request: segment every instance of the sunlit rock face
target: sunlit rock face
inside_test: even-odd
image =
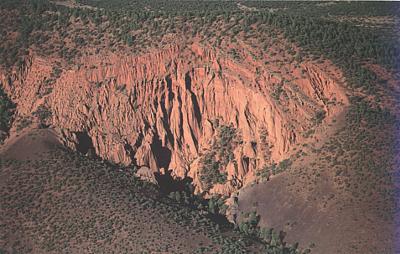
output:
[[[254,179],[256,172],[264,166],[287,158],[292,147],[306,140],[305,133],[316,126],[319,121],[328,121],[343,110],[348,102],[337,74],[328,73],[319,66],[310,62],[288,63],[284,66],[286,73],[277,74],[261,61],[244,56],[241,61],[233,59],[221,51],[195,43],[185,46],[176,46],[140,56],[123,56],[116,54],[84,57],[81,64],[63,72],[52,82],[45,82],[54,70],[54,61],[31,55],[21,69],[11,74],[1,73],[2,82],[17,104],[18,116],[30,115],[45,106],[52,114],[47,123],[58,130],[60,138],[66,145],[83,153],[93,152],[104,159],[125,165],[134,164],[151,172],[164,172],[170,168],[175,177],[192,177],[197,191],[208,189],[210,193],[219,193],[228,195]],[[206,188],[198,175],[204,166],[204,158],[211,153],[213,160],[219,162],[219,171],[228,175],[226,181]],[[51,90],[43,96],[39,96],[45,85]]]

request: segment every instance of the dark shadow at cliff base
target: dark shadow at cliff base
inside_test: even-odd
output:
[[[189,177],[183,178],[175,178],[170,174],[172,174],[172,170],[168,170],[165,174],[158,173],[155,173],[155,177],[158,185],[159,185],[160,190],[162,193],[167,195],[172,192],[192,191],[193,185],[192,186],[193,179]]]
[[[88,155],[92,157],[95,156],[95,150],[91,138],[86,131],[82,131],[84,132],[77,132],[75,133],[77,141],[76,146],[76,150],[81,153],[85,155]]]
[[[216,207],[212,208],[214,211],[210,213],[210,200],[203,197],[194,193],[193,179],[189,177],[181,178],[174,178],[171,174],[173,170],[168,170],[165,174],[155,173],[155,177],[158,185],[162,194],[167,196],[180,205],[184,205],[193,209],[197,210],[201,210],[208,213],[207,216],[213,221],[220,226],[221,229],[231,229],[234,225],[228,221],[225,215],[215,212],[215,209],[218,210]]]
[[[154,139],[153,143],[151,145],[151,149],[155,157],[156,157],[157,165],[159,168],[163,168],[167,169],[169,166],[171,159],[171,154],[172,156],[171,150],[166,147],[163,146],[161,140],[156,136]]]

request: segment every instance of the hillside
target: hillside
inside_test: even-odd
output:
[[[156,185],[143,182],[134,176],[134,168],[122,168],[78,155],[65,149],[51,130],[33,129],[25,131],[16,139],[5,145],[0,152],[1,206],[0,212],[1,224],[0,244],[2,253],[58,253],[62,252],[75,253],[238,253],[257,253],[278,250],[295,251],[291,246],[284,247],[278,244],[273,246],[250,239],[236,231],[228,224],[222,221],[218,222],[203,211],[183,206],[166,196]]]
[[[2,167],[2,193],[11,188],[10,181],[27,181],[26,177],[42,170],[48,172],[29,184],[33,186],[46,182],[49,193],[62,187],[48,179],[58,171],[50,165],[59,165],[66,190],[81,190],[82,207],[95,195],[100,207],[87,207],[87,218],[95,218],[96,210],[108,213],[121,206],[123,221],[131,221],[132,227],[146,227],[142,235],[131,236],[133,228],[121,228],[101,246],[88,242],[90,251],[128,245],[135,251],[186,253],[209,244],[207,251],[226,251],[231,247],[246,252],[276,247],[270,232],[277,232],[291,243],[299,242],[302,249],[309,248],[315,253],[392,253],[396,251],[398,202],[399,65],[398,26],[400,5],[396,3],[224,1],[156,1],[106,0],[49,1],[45,0],[15,1],[5,0],[0,5],[0,32],[4,38],[0,43],[0,140],[5,142],[1,159],[9,157],[20,162],[5,161]],[[62,148],[45,148],[45,152],[21,159],[18,150],[30,153],[31,145],[22,140],[28,139],[40,147],[48,142],[41,139],[37,142],[28,134],[32,128]],[[39,253],[66,250],[58,245],[57,249],[44,249],[28,234],[20,245]],[[189,225],[203,216],[224,218],[224,224],[216,226],[209,220],[200,231]],[[158,243],[157,251],[146,243],[161,233],[171,235]],[[240,237],[254,243],[250,246],[224,247],[222,243],[237,244]],[[84,241],[71,236],[68,244],[80,243],[73,252],[84,249]],[[16,231],[17,236],[6,234],[2,243],[9,251],[11,239],[20,238]],[[74,172],[84,173],[78,182],[70,184]],[[168,213],[170,199],[175,200],[174,213]],[[46,224],[40,223],[30,228],[44,230]],[[111,194],[93,192],[92,185]],[[131,192],[144,200],[129,200]],[[115,194],[120,197],[117,205],[110,202]],[[182,238],[173,232],[193,232]],[[130,217],[130,209],[137,210],[138,217]],[[58,229],[40,231],[43,236]],[[32,197],[42,192],[33,187]],[[51,238],[47,244],[54,244],[59,240]],[[182,225],[173,219],[185,218]],[[124,171],[123,180],[115,172]],[[114,181],[127,181],[118,187]],[[10,217],[14,210],[3,210]],[[68,217],[53,215],[61,221]],[[10,233],[14,226],[6,224]],[[8,191],[5,200],[12,199]],[[161,214],[151,218],[146,214]],[[95,223],[89,229],[97,231]],[[137,202],[151,205],[137,206]],[[87,167],[96,169],[87,173]],[[142,237],[147,240],[131,240]],[[114,242],[121,238],[126,242]]]

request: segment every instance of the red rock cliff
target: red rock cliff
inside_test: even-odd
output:
[[[317,112],[325,112],[327,119],[339,112],[347,100],[336,74],[325,73],[321,67],[309,62],[285,64],[290,73],[278,73],[262,62],[243,55],[243,60],[233,60],[227,53],[195,44],[185,47],[179,46],[137,57],[116,55],[86,56],[80,64],[69,70],[64,70],[54,81],[46,82],[54,70],[55,60],[30,56],[23,68],[10,75],[1,73],[2,84],[18,104],[18,116],[29,116],[42,105],[46,105],[52,113],[50,123],[59,131],[61,140],[69,147],[87,152],[91,148],[102,158],[118,163],[145,166],[155,172],[164,169],[172,169],[174,175],[181,177],[190,175],[199,189],[202,188],[198,178],[201,156],[211,149],[220,125],[230,125],[237,130],[240,140],[232,149],[233,157],[224,168],[228,174],[228,184],[215,186],[212,191],[226,193],[233,191],[252,179],[256,170],[273,161],[277,162],[287,157],[292,146],[304,140],[304,133],[315,126]],[[50,87],[51,91],[40,96],[44,87]]]

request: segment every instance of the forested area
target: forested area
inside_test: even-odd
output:
[[[249,25],[264,22],[279,28],[284,32],[285,36],[301,46],[303,50],[315,56],[330,59],[344,71],[351,85],[356,88],[362,87],[367,91],[371,92],[375,91],[378,80],[374,73],[364,66],[367,63],[377,63],[393,71],[398,70],[400,53],[397,41],[389,37],[376,34],[368,30],[345,23],[339,23],[327,20],[304,17],[266,13],[257,14],[247,17],[245,23]]]
[[[82,6],[71,8],[61,5],[57,5],[47,0],[13,1],[1,1],[0,8],[8,14],[1,16],[0,33],[6,38],[0,45],[0,64],[9,67],[23,64],[23,58],[33,47],[44,55],[57,55],[71,63],[83,54],[78,49],[87,47],[96,48],[96,53],[103,48],[114,50],[131,48],[137,52],[148,45],[161,46],[164,34],[188,34],[206,38],[230,36],[232,41],[236,41],[239,33],[248,34],[252,28],[265,25],[282,32],[286,37],[302,48],[304,56],[329,59],[342,68],[352,87],[361,88],[370,92],[375,92],[378,84],[384,84],[385,80],[378,80],[375,74],[364,65],[368,63],[377,63],[393,71],[398,70],[400,53],[397,37],[386,30],[356,25],[350,22],[335,21],[326,17],[338,15],[347,15],[358,16],[367,15],[388,17],[397,15],[398,4],[394,3],[379,4],[375,3],[343,3],[327,5],[315,2],[309,3],[249,1],[242,4],[254,9],[247,12],[240,10],[235,1],[137,1],[124,0],[104,1],[82,0],[78,1]],[[215,30],[215,25],[221,22],[229,24],[231,33],[226,35]],[[269,32],[265,32],[265,37],[270,36]],[[220,40],[225,38],[215,38]]]
[[[259,10],[279,10],[289,14],[293,14],[310,17],[325,17],[330,15],[335,16],[333,15],[362,16],[399,16],[399,6],[392,2],[378,2],[374,1],[368,2],[355,1],[327,2],[316,1],[312,2],[308,1],[265,1],[259,0],[257,1],[244,1],[244,4],[249,7],[256,8]]]

